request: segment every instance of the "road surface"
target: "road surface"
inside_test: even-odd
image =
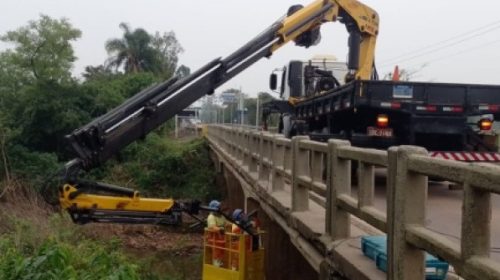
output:
[[[461,234],[461,219],[463,194],[463,190],[449,190],[449,183],[429,181],[427,208],[427,213],[426,226],[430,229],[445,235],[450,239],[459,243]],[[492,194],[492,209],[491,232],[491,257],[500,262],[500,195]],[[375,207],[385,212],[386,208],[386,189],[385,170],[379,169],[376,173]],[[356,196],[357,190],[354,186],[351,193]]]

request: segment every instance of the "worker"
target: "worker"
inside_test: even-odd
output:
[[[239,242],[240,238],[244,237],[245,249],[247,252],[251,251],[255,251],[259,249],[260,245],[259,230],[259,222],[253,214],[251,219],[247,215],[242,209],[235,209],[232,214],[233,223],[231,227],[231,231],[234,235],[232,238],[231,246],[232,251],[231,256],[231,270],[238,270],[240,266],[239,261]],[[251,235],[247,234],[250,233]]]
[[[257,217],[253,214],[251,218],[248,217],[245,212],[241,209],[235,209],[232,214],[232,218],[235,223],[232,226],[232,233],[239,234],[243,233],[243,229],[252,233],[252,251],[258,250],[260,241],[259,238],[260,223]]]
[[[222,205],[219,201],[215,200],[212,200],[209,204],[209,208],[213,209],[211,210],[207,218],[207,227],[210,229],[219,229],[223,231],[224,230],[227,223],[227,221],[223,215],[222,214]]]
[[[224,267],[225,251],[225,227],[227,223],[226,219],[222,214],[222,204],[216,200],[212,200],[209,204],[209,208],[212,209],[207,217],[208,243],[212,246],[213,250],[212,261],[212,265],[219,267]]]

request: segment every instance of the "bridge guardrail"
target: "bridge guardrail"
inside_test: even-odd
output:
[[[326,208],[325,232],[334,241],[350,238],[350,215],[354,215],[388,235],[388,279],[425,279],[425,269],[424,250],[445,260],[452,264],[459,275],[468,279],[500,279],[500,265],[490,258],[491,193],[500,194],[500,167],[481,164],[472,165],[467,163],[431,158],[423,148],[408,146],[394,147],[386,151],[353,147],[347,141],[331,140],[327,143],[314,142],[303,136],[294,137],[291,141],[280,135],[254,131],[247,131],[241,128],[211,125],[208,131],[208,137],[211,142],[221,148],[258,180],[269,192],[282,191],[288,181],[291,185],[292,211],[308,211],[310,198]],[[464,188],[464,196],[462,216],[462,238],[459,244],[448,239],[443,235],[425,227],[425,207],[427,199],[428,175],[463,184]],[[376,166],[387,167],[387,213],[382,212],[374,207],[374,170]],[[351,196],[351,161],[358,161],[358,199]]]

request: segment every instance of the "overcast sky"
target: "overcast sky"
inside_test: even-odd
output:
[[[255,0],[249,1],[231,0],[198,1],[190,0],[178,1],[160,0],[87,0],[83,1],[61,0],[1,0],[0,5],[0,33],[15,29],[43,14],[56,18],[67,17],[73,26],[81,30],[83,35],[74,45],[78,60],[75,64],[74,74],[79,77],[85,66],[102,64],[107,56],[103,45],[110,38],[121,37],[122,33],[118,26],[120,22],[127,22],[134,28],[141,27],[152,33],[174,30],[184,50],[179,61],[194,70],[218,56],[224,57],[241,46],[284,14],[291,4],[307,4],[311,2],[306,0]],[[376,59],[380,73],[387,73],[398,63],[400,67],[419,71],[414,79],[427,81],[500,84],[500,18],[498,14],[500,2],[492,0],[461,1],[453,0],[399,0],[395,1],[379,0],[367,0],[363,2],[378,11],[381,21],[376,54]],[[347,32],[341,23],[331,23],[322,27],[322,41],[320,45],[306,50],[290,44],[277,52],[269,59],[264,59],[221,87],[217,92],[231,87],[240,88],[252,95],[260,91],[268,91],[268,77],[274,68],[284,65],[291,59],[305,60],[316,54],[332,54],[345,61],[347,50]],[[7,45],[1,44],[0,49],[6,49]],[[445,43],[436,44],[450,38]]]

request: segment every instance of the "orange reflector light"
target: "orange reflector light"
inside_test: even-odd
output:
[[[384,128],[388,126],[389,122],[389,117],[386,115],[381,114],[383,115],[378,115],[377,118],[377,126],[381,128]]]
[[[480,130],[485,131],[491,130],[492,129],[493,121],[489,119],[481,119],[479,122],[479,126]]]

